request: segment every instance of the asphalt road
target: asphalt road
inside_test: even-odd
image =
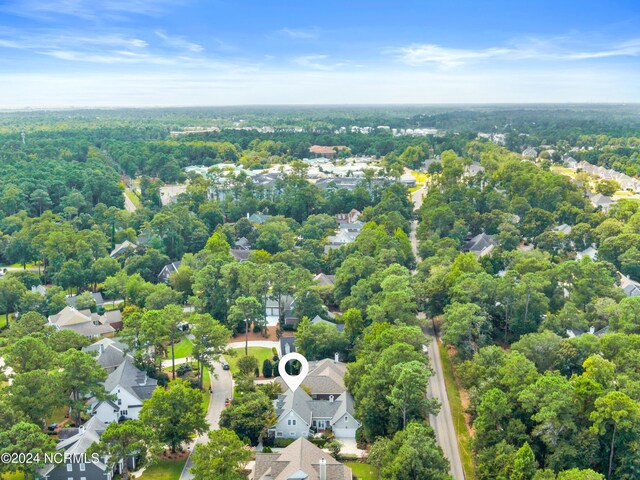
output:
[[[430,415],[429,421],[435,433],[437,442],[442,449],[445,456],[449,461],[451,474],[455,480],[464,480],[465,477],[459,450],[449,403],[441,360],[439,355],[437,335],[434,331],[428,348],[430,360],[434,375],[429,378],[427,389],[427,397],[437,399],[441,404],[441,409],[437,415]],[[416,233],[417,221],[412,221],[411,226],[410,239],[416,260],[420,262]],[[422,311],[419,316],[424,318]]]
[[[233,386],[232,379],[230,371],[223,370],[220,364],[216,362],[214,370],[210,370],[213,392],[209,405],[206,417],[210,429],[214,430],[219,428],[219,421],[221,413],[225,408],[224,404],[226,398],[231,398]],[[190,480],[194,477],[189,471],[192,465],[190,455],[187,460],[180,476],[180,480]],[[196,444],[206,443],[208,439],[207,433],[196,438],[197,439],[188,446],[191,453]],[[217,379],[213,377],[217,374]]]

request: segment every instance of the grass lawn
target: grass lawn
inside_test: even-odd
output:
[[[261,347],[248,347],[248,354],[257,358],[260,371],[262,371],[262,365],[265,359],[272,359],[273,355],[271,348]],[[236,373],[238,370],[237,364],[239,359],[243,357],[245,353],[244,347],[240,348],[234,348],[236,355],[232,356],[230,355],[226,355],[225,358],[229,364],[232,372]]]
[[[189,339],[185,338],[175,345],[174,349],[175,359],[179,358],[192,357],[192,353],[193,345]],[[169,349],[168,353],[168,357],[170,358],[171,350]]]
[[[347,462],[344,464],[352,469],[355,479],[360,480],[375,480],[376,478],[374,469],[369,465],[364,463],[356,462]]]
[[[471,480],[475,480],[475,467],[473,461],[470,445],[470,436],[465,422],[464,411],[455,378],[452,365],[451,360],[445,347],[439,342],[439,352],[441,359],[448,397],[458,444],[466,479]]]
[[[210,401],[211,395],[209,392],[209,388],[211,387],[211,380],[209,370],[205,368],[203,378],[203,400],[202,404],[205,410],[208,410],[208,406]],[[170,379],[172,375],[172,371],[171,367],[163,368],[163,371],[168,374]],[[197,362],[190,362],[194,373],[197,369]],[[176,379],[180,378],[176,373]],[[176,369],[177,371],[178,366],[177,364]]]
[[[68,407],[64,406],[58,408],[52,412],[52,414],[46,418],[46,424],[49,425],[53,423],[62,423],[66,419],[66,415],[68,411]]]
[[[422,172],[412,171],[411,172],[411,173],[419,184],[423,184],[427,181],[428,175],[428,174]]]
[[[555,165],[550,168],[552,172],[572,177],[572,178],[575,177],[576,173],[575,171],[569,168]]]
[[[144,472],[140,478],[144,480],[178,480],[183,469],[186,459],[182,459],[178,460],[161,460],[155,463],[144,471]]]
[[[129,198],[136,208],[141,208],[142,204],[140,200],[136,194],[129,190],[126,190],[125,193],[128,198]]]

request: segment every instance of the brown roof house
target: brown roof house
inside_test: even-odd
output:
[[[299,438],[279,453],[260,453],[256,455],[255,467],[252,479],[257,480],[352,480],[353,476],[351,469],[337,461],[304,438]]]
[[[321,157],[332,158],[340,151],[344,150],[348,150],[348,147],[344,146],[326,146],[314,145],[309,148],[309,152],[313,154],[317,157]]]
[[[57,314],[49,317],[48,320],[49,324],[60,330],[65,329],[69,329],[89,338],[94,338],[113,333],[122,326],[122,318],[120,310],[109,311],[101,315],[93,313],[89,310],[78,310],[72,307],[67,306]]]

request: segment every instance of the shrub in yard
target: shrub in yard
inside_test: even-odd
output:
[[[262,366],[263,376],[266,378],[271,378],[273,374],[273,366],[272,362],[268,359],[265,359]]]

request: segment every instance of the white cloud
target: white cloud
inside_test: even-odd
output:
[[[567,60],[583,60],[612,57],[628,57],[640,55],[640,39],[634,39],[618,44],[598,46],[600,48],[584,49],[578,48],[574,45],[565,46],[562,41],[542,41],[535,39],[531,39],[512,46],[479,49],[465,49],[449,48],[434,44],[416,44],[401,48],[385,49],[383,53],[391,54],[407,65],[414,66],[433,64],[445,68],[450,68],[473,63],[478,63],[489,60],[513,61],[522,60],[558,61]]]
[[[203,51],[204,49],[201,45],[191,42],[187,40],[183,37],[177,36],[170,36],[160,29],[154,32],[157,36],[163,40],[165,44],[171,47],[188,51],[194,53],[198,53]]]
[[[166,11],[168,7],[184,2],[180,0],[9,0],[0,5],[0,10],[19,16],[41,20],[51,20],[60,16],[74,17],[93,21],[103,18],[110,18],[125,19],[129,16],[134,15],[150,16],[154,17],[160,15]]]
[[[298,29],[284,28],[280,30],[279,29],[279,33],[289,36],[289,38],[306,40],[315,39],[319,36],[319,32],[317,28],[307,29]]]
[[[325,71],[332,71],[344,66],[348,65],[348,62],[327,62],[329,55],[313,54],[315,55],[308,55],[296,57],[291,61],[298,66],[314,70]]]

